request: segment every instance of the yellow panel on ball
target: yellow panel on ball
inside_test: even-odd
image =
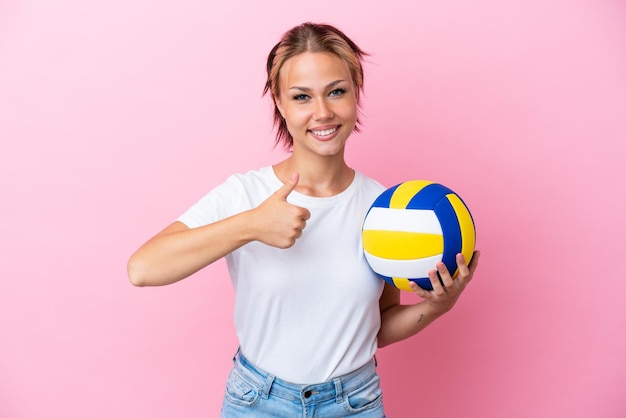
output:
[[[370,254],[383,258],[391,259],[406,260],[432,256],[442,253],[444,248],[443,236],[439,234],[377,230],[363,230],[363,248]]]
[[[399,184],[390,199],[389,206],[390,208],[405,209],[413,197],[422,189],[426,186],[434,182],[423,180],[412,180]]]
[[[410,280],[406,278],[392,278],[393,282],[394,285],[401,290],[412,291],[412,290],[409,284]]]
[[[468,209],[461,199],[455,194],[451,194],[447,196],[455,211],[458,219],[462,238],[462,243],[461,252],[468,264],[471,260],[475,246],[475,227],[470,213]],[[458,269],[454,274],[455,277],[458,273]]]

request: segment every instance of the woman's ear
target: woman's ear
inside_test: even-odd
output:
[[[273,99],[277,109],[278,109],[282,117],[285,118],[284,113],[284,111],[282,103],[280,100],[280,97],[274,96],[273,95]]]

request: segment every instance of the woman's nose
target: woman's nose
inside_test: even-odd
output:
[[[316,105],[314,117],[315,120],[323,120],[330,119],[334,117],[334,114],[331,109],[327,102],[320,100]]]

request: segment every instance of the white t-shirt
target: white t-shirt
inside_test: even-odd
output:
[[[361,241],[361,229],[365,214],[375,199],[385,189],[382,185],[357,171],[352,184],[340,194],[329,197],[312,197],[293,191],[288,197],[288,202],[308,209],[311,215],[301,237],[289,249],[279,249],[257,241],[247,244],[225,257],[236,293],[234,321],[242,352],[252,363],[279,378],[294,383],[306,384],[322,382],[355,370],[371,359],[377,347],[376,336],[380,326],[379,300],[384,282],[373,273],[364,258]],[[199,227],[256,207],[283,185],[270,166],[256,171],[234,175],[210,192],[178,219],[189,227]]]

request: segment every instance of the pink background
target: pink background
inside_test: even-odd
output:
[[[308,19],[337,24],[371,54],[366,69],[363,132],[353,137],[347,154],[351,165],[389,185],[415,177],[436,180],[456,190],[472,208],[483,256],[478,274],[454,311],[418,336],[378,352],[387,412],[390,417],[626,417],[626,334],[624,242],[626,126],[626,6],[617,0],[336,1],[296,2],[292,0],[233,2],[128,0],[89,2],[78,0],[4,0],[0,5],[0,412],[1,418],[214,417],[219,413],[224,384],[236,346],[231,319],[233,293],[222,261],[178,284],[163,288],[134,289],[126,278],[126,259],[139,245],[231,173],[270,164],[285,156],[272,148],[271,106],[261,95],[266,54],[285,30]]]

